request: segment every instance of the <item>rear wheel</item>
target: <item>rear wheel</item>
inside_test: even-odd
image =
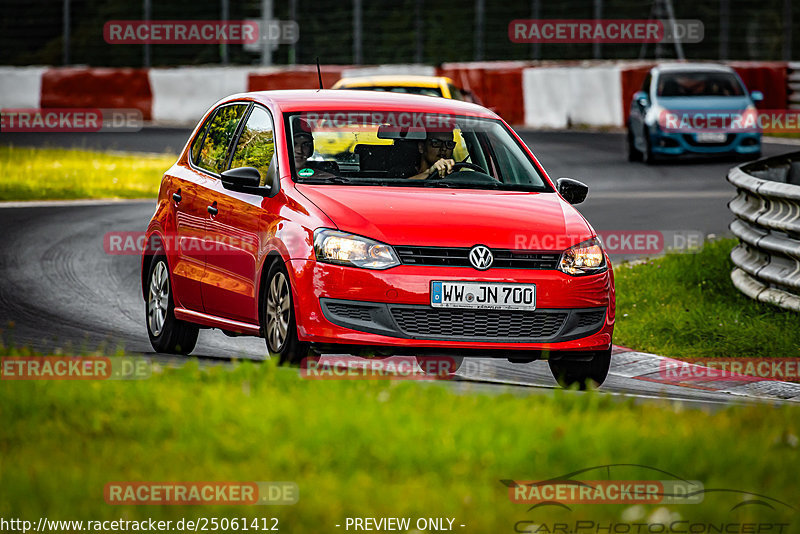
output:
[[[610,367],[611,348],[605,351],[595,352],[591,360],[574,360],[566,359],[548,360],[549,367],[553,376],[562,387],[567,388],[575,384],[582,390],[587,389],[587,383],[591,381],[596,386],[602,385],[606,378]]]
[[[267,286],[264,296],[265,300],[263,308],[264,316],[262,320],[267,347],[271,356],[278,356],[280,365],[291,364],[299,364],[309,353],[309,344],[299,341],[297,334],[297,329],[289,277],[281,261],[277,260],[270,267],[267,278]]]
[[[148,276],[148,296],[146,304],[146,314],[148,334],[152,346],[156,352],[179,354],[189,354],[195,348],[199,332],[199,327],[177,319],[174,314],[174,301],[171,289],[168,266],[165,255],[158,255],[153,258]]]

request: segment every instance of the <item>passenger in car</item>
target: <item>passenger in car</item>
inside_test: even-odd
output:
[[[334,176],[329,170],[338,171],[338,166],[333,162],[309,162],[309,158],[314,154],[314,140],[310,125],[305,121],[297,119],[293,131],[293,149],[295,168],[296,173],[302,177],[308,177],[313,175],[316,178],[328,178]],[[308,169],[309,174],[299,172]],[[326,163],[330,163],[330,166],[322,165]]]

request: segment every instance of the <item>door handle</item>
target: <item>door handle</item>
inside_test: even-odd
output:
[[[207,208],[208,214],[209,212],[212,216],[216,216],[218,214],[218,210],[216,200],[213,204],[208,206]]]
[[[181,191],[180,189],[172,195],[172,197],[175,203],[180,203],[182,200]]]

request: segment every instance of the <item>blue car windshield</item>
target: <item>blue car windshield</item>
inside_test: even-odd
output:
[[[671,72],[661,73],[658,78],[657,96],[666,97],[719,96],[717,97],[741,96],[745,94],[744,89],[736,76],[732,73],[720,72],[687,71],[683,72]]]

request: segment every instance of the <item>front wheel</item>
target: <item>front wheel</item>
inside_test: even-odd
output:
[[[174,301],[172,293],[166,256],[158,255],[153,258],[148,276],[148,296],[146,304],[146,314],[148,334],[152,346],[156,352],[188,355],[195,348],[199,333],[199,327],[177,319],[174,314]]]
[[[591,360],[573,360],[567,359],[547,360],[552,374],[561,387],[567,388],[576,383],[581,390],[587,390],[587,382],[591,381],[597,386],[602,385],[606,378],[610,367],[611,353],[611,348],[605,351],[595,352]]]
[[[634,135],[629,125],[627,131],[626,139],[627,149],[627,158],[629,162],[637,162],[642,161],[642,152],[637,149],[635,145]]]
[[[298,338],[290,283],[288,275],[280,260],[276,260],[270,267],[267,278],[267,287],[265,293],[264,312],[262,321],[267,347],[271,355],[278,356],[280,365],[291,364],[299,364],[308,355],[309,349],[308,343],[301,342]]]
[[[646,128],[643,133],[645,145],[645,150],[641,154],[642,158],[641,160],[647,165],[653,165],[656,163],[656,159],[655,155],[652,150],[652,146],[650,136]]]

